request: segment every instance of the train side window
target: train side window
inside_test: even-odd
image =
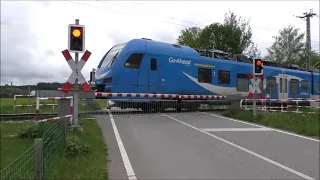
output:
[[[302,91],[307,90],[308,90],[308,81],[306,80],[302,80],[301,85],[301,87]]]
[[[129,58],[127,60],[125,64],[125,68],[134,68],[138,69],[140,67],[141,61],[143,57],[143,54],[141,53],[134,53],[132,54],[131,54]]]
[[[157,69],[157,60],[155,58],[151,58],[151,70],[156,71]]]
[[[244,74],[237,74],[237,91],[242,92],[248,92],[249,90],[249,80],[248,75]]]
[[[205,83],[211,83],[212,81],[212,73],[211,69],[209,69],[199,68],[198,71],[198,82]]]
[[[320,91],[320,83],[318,83],[318,91]]]
[[[266,84],[266,88],[267,88],[266,90],[269,94],[271,90],[271,93],[275,93],[276,91],[276,78],[274,77],[267,77],[266,82],[267,80]],[[281,86],[280,89],[282,89],[282,85],[283,86],[281,82],[280,85]],[[282,90],[279,91],[282,92]],[[282,77],[281,80],[282,82]]]
[[[288,82],[286,78],[285,81],[285,93],[289,92],[287,91],[288,87]]]
[[[218,73],[218,80],[219,84],[230,84],[230,73],[229,71],[219,70]]]
[[[284,79],[280,78],[280,93],[283,93],[283,80]]]
[[[294,94],[298,94],[299,90],[299,81],[295,79],[291,79],[290,82],[290,93]]]

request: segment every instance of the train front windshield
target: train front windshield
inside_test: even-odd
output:
[[[126,44],[125,42],[125,44],[121,44],[114,47],[113,47],[105,57],[103,60],[102,64],[101,64],[100,68],[108,67],[112,65],[116,59],[119,54]]]

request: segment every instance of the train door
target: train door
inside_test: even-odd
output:
[[[150,88],[149,92],[152,93],[160,93],[160,89],[159,74],[159,70],[158,63],[156,58],[150,58],[150,62],[149,75]]]
[[[287,99],[288,97],[288,79],[287,75],[283,74],[280,74],[279,77],[278,81],[279,83],[278,92],[279,96],[278,99]]]
[[[160,85],[159,78],[160,68],[158,65],[158,60],[154,57],[153,57],[149,54],[145,54],[144,59],[140,67],[139,75],[138,80],[138,92],[147,93],[159,93],[160,91]]]

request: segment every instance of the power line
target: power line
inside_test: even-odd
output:
[[[310,22],[310,18],[314,17],[312,16],[316,16],[318,15],[312,12],[313,11],[311,8],[309,13],[307,12],[303,13],[303,16],[295,16],[298,18],[305,19],[306,21],[306,41],[307,49],[308,65],[309,70],[311,67],[311,39],[310,35],[311,37],[310,25],[311,27]]]
[[[113,9],[109,9],[100,7],[87,4],[85,4],[81,3],[68,0],[67,1],[67,2],[72,3],[78,4],[80,5],[87,6],[93,8],[102,9],[100,10],[110,11],[121,14],[132,16],[132,15],[136,16],[145,17],[144,15],[128,13],[123,12],[114,10]],[[179,24],[175,23],[162,20],[152,20],[155,21],[161,22],[177,26],[182,26],[180,27],[189,28],[193,26],[182,25],[184,24]],[[268,41],[259,39],[257,38],[251,38],[254,40],[258,42],[264,43],[267,44],[272,44],[273,42]],[[202,26],[204,27],[203,24]]]
[[[128,13],[123,12],[114,10],[112,9],[108,9],[100,7],[87,4],[85,4],[81,3],[68,0],[67,1],[67,2],[72,3],[78,4],[80,5],[87,6],[93,8],[102,9],[100,10],[110,11],[121,14],[132,16],[132,15],[134,16],[147,17],[145,16],[136,14]],[[178,24],[166,21],[160,20],[156,20],[154,21],[162,22],[175,25],[177,26],[181,26],[187,28],[191,27],[190,26],[182,25],[183,24]]]
[[[110,3],[112,2],[103,1],[95,0],[102,3],[110,4],[116,6],[123,7],[121,8],[126,8],[131,10],[140,11],[138,12],[148,13],[149,16],[149,13],[155,14],[155,12],[149,11],[143,11],[139,9],[136,9],[131,7],[125,6],[118,4]],[[187,21],[175,18],[176,17],[162,16],[165,18],[171,19],[179,21],[186,23],[195,25],[203,27],[205,27],[205,25],[201,25],[201,24],[194,23]]]
[[[200,10],[189,10],[190,12],[184,12],[184,14],[194,15],[200,17],[208,17],[212,16],[212,14],[204,13],[204,12],[199,13],[200,12]],[[257,29],[264,30],[269,32],[273,31],[277,31],[276,29],[272,29],[269,27],[270,28],[259,26],[254,27]],[[205,27],[205,25],[198,24],[191,22],[174,18],[169,17],[167,18],[178,20],[189,24],[193,24],[197,25],[201,27]],[[117,6],[120,6],[124,8],[133,9],[130,7],[126,6],[112,3],[98,0],[95,1],[97,1],[110,4]],[[155,13],[154,12],[148,11],[144,11],[140,9],[135,9],[133,10],[137,10],[141,12],[151,13]],[[148,4],[142,3],[136,3],[137,4],[141,5],[139,6],[144,6]],[[174,4],[167,8],[176,8],[176,4],[175,6]],[[192,12],[198,12],[199,14],[191,13]],[[312,36],[313,38],[318,37],[316,36]],[[316,42],[320,42],[318,41],[313,41]],[[145,10],[145,7],[141,7],[144,8]],[[135,3],[135,2],[133,2],[131,3]],[[178,6],[177,8],[179,8]]]

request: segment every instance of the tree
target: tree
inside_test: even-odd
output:
[[[312,51],[311,54],[311,65],[315,68],[316,68],[320,69],[320,53],[318,52]],[[299,64],[299,66],[307,69],[308,65],[307,53],[306,55],[306,53],[301,55],[299,60],[297,64],[298,66]]]
[[[227,41],[226,43],[229,49],[230,49],[229,52],[236,54],[241,54],[253,43],[251,39],[252,37],[252,31],[250,25],[250,20],[245,20],[240,17],[237,17],[234,12],[229,11],[229,13],[225,15],[224,23],[225,29],[225,37]]]
[[[261,57],[261,53],[259,49],[257,48],[257,44],[251,43],[251,45],[245,50],[244,55],[245,55],[251,58],[260,57]]]
[[[207,49],[218,49],[224,51],[226,50],[225,44],[224,41],[225,41],[224,34],[224,28],[222,24],[216,23],[212,23],[204,28],[201,33],[199,38],[200,44],[200,48]]]
[[[199,48],[200,46],[200,39],[199,39],[202,29],[198,27],[192,27],[182,30],[180,35],[177,40],[177,43],[181,45],[184,45],[189,46],[193,48]]]
[[[319,69],[320,69],[320,52],[316,53],[317,52],[312,52],[311,60],[312,64],[313,67]]]
[[[305,57],[303,48],[304,50],[305,43],[301,41],[304,39],[304,33],[299,34],[299,29],[294,27],[294,26],[289,25],[288,27],[284,27],[283,29],[279,31],[279,35],[275,37],[274,36],[275,40],[271,47],[267,49],[268,53],[268,55],[264,58],[267,60],[273,61],[280,64],[298,64],[301,58],[301,57]]]
[[[239,18],[233,13],[229,11],[229,14],[225,14],[224,24],[217,23],[213,23],[207,26],[203,29],[196,27],[192,27],[181,31],[181,33],[177,40],[178,44],[185,45],[189,46],[193,48],[212,49],[216,49],[224,51],[229,53],[236,54],[242,54],[244,50],[248,48],[252,43],[251,39],[252,35],[251,29],[249,25],[249,21],[245,21],[240,16]]]

